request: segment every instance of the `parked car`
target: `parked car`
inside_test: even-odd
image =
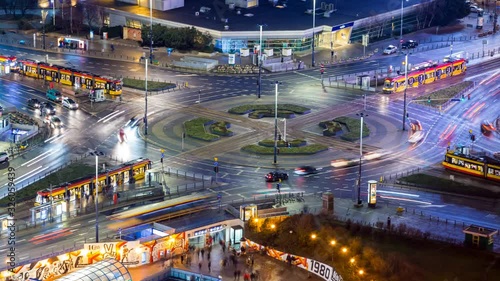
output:
[[[3,162],[1,163],[5,162],[9,160],[8,155],[6,152],[0,152],[0,162]]]
[[[294,171],[295,174],[300,175],[305,175],[314,174],[318,173],[319,170],[317,168],[310,166],[300,166],[302,167],[297,167]]]
[[[281,180],[286,180],[288,179],[288,175],[286,172],[272,171],[274,172],[269,172],[269,173],[265,175],[265,178],[266,182],[273,182]]]
[[[41,110],[43,110],[45,114],[50,115],[54,115],[56,112],[56,110],[54,106],[49,102],[43,102],[41,106]]]
[[[383,54],[389,55],[390,54],[396,53],[398,48],[396,46],[390,45],[385,49],[384,48]]]
[[[412,49],[417,47],[418,46],[418,42],[417,42],[413,40],[409,40],[405,42],[401,45],[402,49]]]
[[[64,98],[62,101],[62,106],[67,108],[70,109],[78,109],[79,105],[75,101],[70,98]]]
[[[41,105],[40,101],[38,99],[34,98],[30,98],[29,100],[28,98],[27,105],[28,107],[34,109],[39,109]]]

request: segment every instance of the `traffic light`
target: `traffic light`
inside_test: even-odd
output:
[[[461,99],[463,102],[465,99],[465,95],[463,93]]]
[[[162,159],[161,157],[160,162],[163,163],[163,158]]]
[[[214,167],[214,172],[217,173],[219,172],[219,167],[217,166]]]
[[[471,137],[471,141],[474,142],[476,138],[474,134],[472,134]]]
[[[432,98],[428,97],[428,103],[431,103],[431,99]]]
[[[468,100],[472,99],[471,98],[471,94],[468,94]]]

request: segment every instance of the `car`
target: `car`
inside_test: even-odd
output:
[[[316,168],[311,166],[300,166],[302,167],[297,167],[294,171],[295,174],[300,175],[304,175],[315,174],[319,172],[320,171]]]
[[[45,102],[41,104],[41,109],[43,112],[44,113],[48,115],[54,115],[56,112],[56,110],[54,106],[49,102]]]
[[[274,171],[273,172],[269,172],[269,173],[265,175],[265,178],[266,182],[273,182],[281,180],[286,180],[288,179],[288,175],[286,172]]]
[[[44,123],[50,124],[49,125],[49,126],[55,129],[58,128],[62,128],[63,126],[63,124],[59,117],[55,116],[48,116],[44,119]]]
[[[64,98],[62,101],[62,106],[67,108],[70,109],[78,109],[79,105],[75,101],[70,98]]]
[[[481,132],[484,134],[490,134],[495,131],[495,129],[493,125],[489,121],[485,120],[481,123]]]
[[[475,4],[472,4],[468,7],[470,7],[470,12],[475,13],[477,13],[480,8]]]
[[[1,163],[5,162],[9,160],[8,155],[6,152],[0,152],[0,162],[3,162]]]
[[[412,49],[417,47],[418,46],[418,42],[417,42],[413,40],[409,40],[405,42],[401,45],[402,49]]]
[[[61,102],[62,100],[62,94],[58,91],[54,89],[49,89],[48,91],[47,89],[46,95],[47,99],[51,101],[57,102]]]
[[[390,54],[396,53],[398,48],[396,46],[390,45],[385,49],[384,48],[383,54],[389,55]]]
[[[34,98],[30,98],[29,100],[28,98],[27,105],[28,107],[34,109],[39,109],[41,105],[40,101],[38,99]]]

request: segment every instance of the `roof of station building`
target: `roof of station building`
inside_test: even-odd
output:
[[[55,280],[62,281],[104,281],[127,280],[131,280],[131,276],[127,269],[124,265],[117,261],[113,259],[107,259],[88,266],[57,279]]]
[[[259,29],[257,25],[264,24],[266,30],[274,31],[285,30],[304,30],[312,28],[312,15],[305,12],[313,7],[312,0],[299,0],[277,1],[278,8],[274,6],[272,1],[264,0],[259,0],[260,6],[246,9],[237,7],[232,11],[224,0],[184,0],[184,7],[166,11],[153,10],[153,17],[155,18],[177,22],[209,29],[222,31],[227,24],[230,31],[254,31]],[[336,0],[316,0],[316,8],[320,9],[324,5],[333,4],[336,11],[328,17],[323,16],[324,10],[317,10],[316,15],[316,26],[326,25],[333,26],[373,16],[390,11],[401,9],[401,0],[358,0],[354,1]],[[107,0],[86,0],[99,5],[149,17],[149,8],[136,6],[132,4]],[[406,0],[405,6],[413,5],[421,2],[421,0]],[[211,10],[205,13],[200,12],[200,7],[207,7]],[[201,13],[196,17],[196,11]],[[228,19],[226,23],[223,19]],[[238,9],[241,13],[237,14]],[[281,4],[285,3],[286,7]]]

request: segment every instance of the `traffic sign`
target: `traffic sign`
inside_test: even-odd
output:
[[[217,167],[218,166],[218,162],[214,162],[214,166]]]
[[[220,200],[222,198],[222,194],[220,193],[218,193],[217,198],[218,199]]]
[[[164,153],[161,153],[161,158],[164,158]]]

